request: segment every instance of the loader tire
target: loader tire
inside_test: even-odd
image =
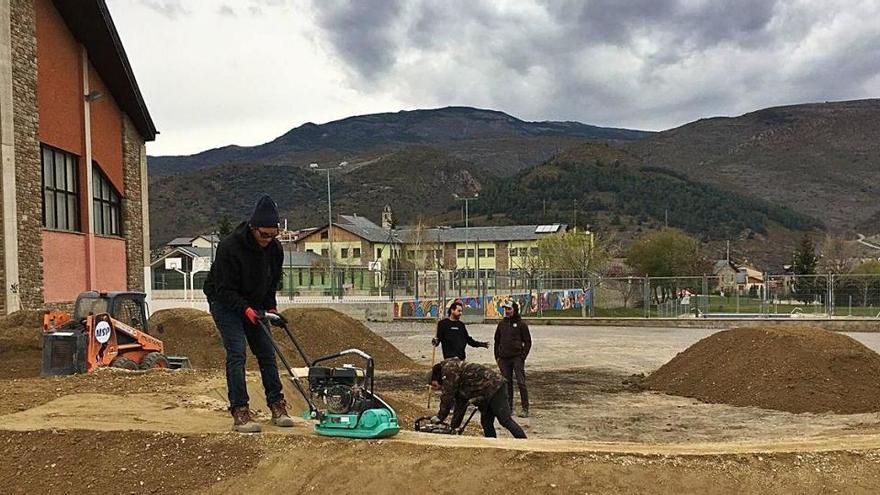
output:
[[[139,366],[141,370],[146,370],[154,368],[169,368],[169,363],[168,359],[164,354],[157,352],[150,352],[144,356],[144,357],[141,361]]]
[[[133,371],[139,370],[138,364],[134,361],[128,358],[124,357],[118,357],[112,361],[111,366],[112,367]]]

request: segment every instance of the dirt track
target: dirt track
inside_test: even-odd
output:
[[[644,352],[638,343],[614,341],[613,332],[600,334],[606,349],[592,352],[589,347],[569,349],[576,356],[589,356],[589,362],[565,361],[566,367],[556,368],[539,359],[530,374],[534,417],[523,421],[531,437],[528,441],[480,438],[476,423],[467,437],[440,437],[405,431],[390,440],[361,441],[321,438],[312,433],[310,423],[302,419],[292,430],[267,426],[264,434],[245,437],[228,433],[230,420],[225,410],[223,371],[202,369],[184,372],[155,371],[140,373],[109,371],[76,377],[0,379],[0,485],[5,493],[80,493],[86,490],[107,493],[298,493],[303,492],[372,493],[396,490],[406,493],[470,493],[503,491],[513,493],[874,493],[880,481],[880,419],[877,415],[798,414],[712,404],[652,392],[632,393],[621,382],[631,372],[649,370],[631,363],[659,361],[658,354],[681,352],[688,344],[678,337],[651,344],[658,352]],[[403,371],[380,376],[379,386],[401,416],[402,427],[409,428],[414,417],[426,412],[422,371]],[[268,418],[256,375],[249,374],[252,404],[262,422]],[[399,343],[401,337],[379,332],[418,361],[426,349]],[[628,348],[625,358],[614,358],[613,348]],[[571,339],[559,338],[559,345],[571,346]]]

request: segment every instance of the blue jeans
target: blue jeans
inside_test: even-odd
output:
[[[245,376],[246,350],[245,343],[247,343],[258,362],[268,405],[284,398],[274,350],[268,337],[261,327],[250,324],[244,315],[229,309],[216,301],[209,304],[211,314],[222,338],[226,354],[226,376],[230,409],[249,405]]]

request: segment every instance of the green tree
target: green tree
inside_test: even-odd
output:
[[[709,261],[704,254],[699,240],[677,229],[667,228],[647,233],[632,244],[627,257],[627,263],[639,274],[643,274],[653,277],[670,277],[665,280],[652,281],[652,288],[655,302],[659,303],[666,302],[669,297],[678,293],[677,289],[683,282],[688,288],[697,289],[695,280],[689,285],[684,281],[677,280],[673,277],[692,277],[706,274],[710,267]]]
[[[598,272],[602,269],[609,259],[609,250],[605,243],[591,232],[570,231],[562,234],[545,237],[538,241],[539,254],[542,264],[552,271],[559,272],[562,276],[575,277],[584,293],[593,288],[598,278]],[[586,303],[582,307],[582,316],[586,316]]]
[[[812,239],[808,234],[804,234],[797,249],[793,252],[792,271],[796,276],[792,285],[793,290],[796,294],[796,298],[804,303],[811,303],[816,301],[817,296],[824,293],[825,289],[825,279],[820,277],[815,276],[819,258],[816,252]]]
[[[233,228],[230,218],[228,214],[224,213],[221,217],[218,223],[217,228],[218,235],[221,239],[224,238],[232,232]]]

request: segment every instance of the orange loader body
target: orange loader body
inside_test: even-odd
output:
[[[131,370],[142,370],[154,368],[172,368],[189,367],[188,359],[179,356],[167,357],[162,341],[148,334],[147,310],[145,300],[145,294],[132,292],[99,292],[91,291],[82,293],[77,299],[73,316],[60,311],[46,311],[43,321],[43,375],[64,375],[76,373],[91,372],[102,367],[113,367]]]
[[[111,366],[119,357],[128,359],[139,365],[145,356],[152,352],[164,353],[164,345],[161,341],[143,332],[114,319],[106,314],[87,316],[86,323],[87,340],[86,363],[87,371],[91,372],[97,368]],[[106,342],[100,342],[99,337],[96,333],[96,328],[101,322],[109,324],[110,328]],[[157,367],[167,367],[167,365]]]

